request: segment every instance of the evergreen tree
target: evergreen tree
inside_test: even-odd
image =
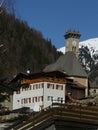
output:
[[[95,69],[98,65],[97,66],[98,62],[98,53],[94,50],[95,49],[91,47],[91,48],[86,47],[88,46],[82,46],[79,50],[79,60],[81,64],[87,73],[88,72],[89,72]]]

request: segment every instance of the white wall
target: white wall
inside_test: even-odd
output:
[[[35,110],[33,111],[38,111],[40,110],[40,106],[42,106],[43,104],[44,108],[45,108],[52,104],[52,101],[47,98],[49,97],[53,97],[53,99],[57,100],[58,98],[58,97],[63,99],[64,101],[65,99],[65,84],[61,84],[48,82],[38,82],[40,83],[36,83],[30,84],[30,86],[27,90],[23,90],[21,87],[20,92],[19,94],[16,94],[16,92],[14,92],[13,97],[13,110],[16,109],[24,107],[31,107],[29,108]],[[63,88],[63,90],[59,89],[59,87],[57,90],[56,85],[62,86]],[[50,85],[50,88],[47,88],[47,84],[48,86],[49,84],[54,85],[54,87],[53,89]],[[24,97],[27,101],[25,104],[24,101]],[[30,102],[29,103],[29,98],[32,101]],[[42,95],[43,97],[43,102],[42,99]],[[37,96],[37,100],[36,102],[36,98]],[[43,83],[43,88],[42,86]]]
[[[50,96],[50,98],[53,97],[53,103],[56,99],[57,102],[58,98],[62,98],[65,102],[65,84],[61,84],[55,83],[54,85],[54,89],[52,88],[47,88],[47,84],[54,84],[50,82],[45,82],[44,95],[44,108],[45,108],[51,105],[52,104],[52,100],[50,100],[52,99],[48,100],[48,96]],[[63,90],[56,89],[56,85],[58,85],[63,86]]]

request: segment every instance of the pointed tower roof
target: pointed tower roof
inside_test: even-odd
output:
[[[87,77],[87,75],[83,68],[82,67],[78,60],[73,52],[68,52],[64,55],[59,57],[59,59],[53,64],[48,65],[43,71],[46,72],[53,71],[57,71],[55,70],[61,71],[71,76],[86,77]]]

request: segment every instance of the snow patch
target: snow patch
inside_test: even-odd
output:
[[[93,39],[89,39],[84,41],[79,42],[79,47],[83,46],[87,46],[89,48],[93,48],[97,53],[98,51],[98,38],[91,38]],[[65,54],[65,47],[60,47],[62,48],[57,49],[57,51],[60,51]]]

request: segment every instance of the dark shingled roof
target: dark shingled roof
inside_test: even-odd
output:
[[[74,53],[70,51],[71,52],[68,52],[64,55],[59,57],[59,59],[53,64],[51,64],[47,66],[46,67],[43,71],[45,72],[54,71],[59,70],[57,71],[67,72],[65,73],[71,76],[86,77],[87,77],[87,74],[84,70],[76,57]]]

